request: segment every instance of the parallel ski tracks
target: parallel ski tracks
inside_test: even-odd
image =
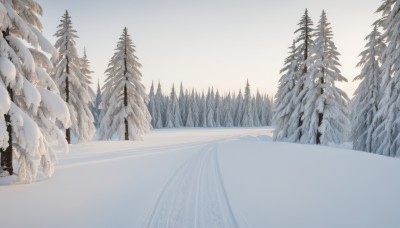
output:
[[[239,227],[237,220],[233,211],[226,192],[222,176],[218,159],[218,142],[212,142],[201,148],[199,152],[188,160],[185,164],[181,166],[169,180],[162,191],[150,215],[146,225],[150,228],[155,227],[159,228],[166,227],[189,227],[198,228],[207,227],[205,228],[217,227],[221,228],[226,227],[232,228]]]

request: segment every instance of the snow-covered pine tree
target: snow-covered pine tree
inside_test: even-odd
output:
[[[186,113],[187,113],[185,125],[185,127],[193,127],[195,126],[195,122],[193,112],[193,107],[195,102],[189,94],[186,94],[187,109]]]
[[[221,127],[221,123],[222,107],[222,100],[219,91],[217,90],[215,97],[215,106],[214,117],[215,127]]]
[[[255,100],[256,98],[257,114],[258,118],[260,122],[260,125],[263,126],[262,119],[262,115],[264,107],[265,108],[264,106],[263,99],[259,91],[257,90],[256,96]]]
[[[18,169],[18,177],[21,182],[32,182],[40,175],[49,177],[53,174],[56,157],[55,150],[67,151],[68,147],[64,135],[59,129],[57,125],[67,128],[71,125],[69,113],[65,102],[61,99],[56,85],[49,75],[52,70],[53,66],[47,55],[57,56],[57,51],[42,34],[43,27],[40,21],[40,17],[43,12],[41,6],[34,0],[28,1],[0,1],[1,30],[0,45],[0,155],[1,159],[0,176],[13,175],[14,169]]]
[[[67,10],[62,17],[61,22],[55,35],[58,38],[55,45],[60,54],[58,59],[55,62],[55,66],[52,77],[53,77],[60,91],[62,97],[66,102],[70,113],[72,124],[71,128],[66,129],[66,138],[69,144],[71,141],[71,131],[79,141],[87,141],[91,139],[95,133],[94,119],[88,105],[92,102],[92,97],[89,91],[89,85],[87,84],[89,75],[85,75],[80,71],[81,64],[81,60],[78,56],[75,44],[75,39],[78,38],[76,31],[73,27],[69,13]]]
[[[170,95],[169,102],[169,106],[172,117],[172,121],[173,127],[178,128],[182,127],[183,125],[182,119],[181,116],[181,112],[177,95],[175,91],[174,85],[173,84],[172,89]]]
[[[152,82],[150,89],[149,95],[148,96],[149,100],[148,104],[148,108],[151,118],[151,124],[153,128],[155,128],[157,119],[158,119],[157,114],[156,106],[155,101],[156,103],[155,98],[154,87],[154,83]]]
[[[93,102],[96,96],[96,95],[90,85],[94,83],[92,83],[92,78],[91,74],[94,73],[94,72],[90,70],[90,62],[87,57],[86,50],[86,48],[84,48],[84,54],[82,58],[80,60],[80,70],[84,77],[83,76],[84,83],[85,81],[85,86],[87,86],[88,91],[92,99],[92,103]]]
[[[377,113],[372,125],[377,126],[375,131],[373,134],[372,151],[379,154],[396,157],[400,157],[400,115],[398,114],[400,109],[400,87],[400,31],[400,2],[397,0],[385,0],[376,12],[382,13],[382,18],[376,23],[384,29],[380,39],[384,39],[386,41],[387,45],[381,56],[382,64],[381,68],[382,70],[380,78],[382,79],[381,87],[381,91],[383,91],[382,98],[380,101]]]
[[[209,127],[215,127],[214,116],[215,107],[214,100],[214,95],[213,88],[211,91],[209,87],[208,92],[206,98],[206,121],[207,119],[206,126]]]
[[[223,122],[222,126],[227,127],[232,127],[234,126],[233,115],[233,104],[231,96],[231,95],[230,91],[227,96],[224,99],[223,106],[224,106],[223,110],[224,108]]]
[[[304,108],[306,102],[304,98],[307,88],[304,84],[307,79],[308,75],[308,68],[307,64],[310,54],[310,50],[313,45],[313,22],[309,16],[307,8],[304,14],[301,19],[299,23],[299,28],[295,32],[295,34],[299,33],[298,37],[295,40],[296,44],[296,54],[297,62],[300,73],[299,79],[295,83],[294,91],[293,93],[296,98],[294,102],[295,108],[292,113],[291,121],[290,126],[296,126],[289,138],[288,141],[293,142],[299,142],[302,135]]]
[[[195,127],[199,127],[200,123],[200,119],[199,102],[199,95],[194,91],[196,90],[192,89],[191,98],[191,103],[190,103],[192,111],[194,126]]]
[[[94,120],[95,127],[98,128],[100,127],[100,116],[101,110],[100,106],[102,98],[101,88],[100,85],[99,80],[98,82],[95,99],[94,99],[92,107],[91,105],[91,110]]]
[[[239,90],[239,92],[235,100],[234,117],[234,126],[240,127],[241,125],[242,127],[241,122],[243,114],[243,96],[241,90]]]
[[[381,81],[380,75],[381,71],[379,59],[385,47],[385,45],[381,38],[381,35],[376,25],[373,30],[366,38],[367,43],[364,51],[360,53],[361,59],[357,66],[358,67],[362,67],[361,73],[353,80],[362,80],[354,94],[354,97],[352,101],[352,107],[351,122],[352,124],[351,137],[353,141],[353,149],[369,152],[372,152],[372,136],[376,127],[373,123],[375,117],[378,110],[379,102],[381,98],[381,93],[380,89]]]
[[[258,107],[256,102],[256,98],[254,97],[252,97],[252,102],[251,100],[252,104],[251,103],[252,107],[252,112],[254,124],[254,126],[258,127],[261,126],[259,117],[258,116]],[[261,106],[260,108],[262,108]]]
[[[290,48],[289,56],[285,59],[284,68],[279,72],[283,74],[279,81],[279,85],[277,93],[275,96],[275,101],[276,105],[274,114],[273,121],[275,128],[273,136],[273,140],[284,141],[291,137],[295,132],[299,125],[299,121],[297,116],[293,115],[293,113],[297,105],[302,105],[300,104],[296,104],[297,98],[295,89],[296,83],[299,83],[299,77],[302,71],[299,71],[298,56],[296,50],[295,42],[295,40]],[[262,102],[261,101],[261,96],[258,92],[257,97],[258,103]],[[265,124],[265,120],[261,122]],[[261,116],[261,112],[259,115]]]
[[[165,108],[165,104],[164,97],[162,93],[160,82],[159,81],[157,91],[155,95],[155,113],[154,118],[155,116],[154,123],[155,124],[154,127],[156,128],[160,128],[164,127],[164,120],[163,116]]]
[[[200,120],[200,127],[207,127],[207,104],[206,99],[203,91],[198,103],[199,104]]]
[[[247,79],[245,90],[242,108],[241,122],[241,126],[244,127],[253,127],[254,125],[253,115],[252,100],[250,88],[250,85]]]
[[[269,95],[266,95],[265,98],[264,112],[265,114],[265,121],[263,125],[266,126],[271,126],[273,114],[274,112],[274,103],[273,96],[269,97]]]
[[[183,127],[185,122],[186,124],[187,110],[187,98],[184,91],[183,84],[181,81],[180,88],[180,89],[178,101],[181,113],[182,125]]]
[[[108,64],[108,68],[105,73],[107,77],[103,89],[102,111],[101,116],[100,139],[110,139],[115,135],[121,140],[137,140],[141,139],[143,134],[148,133],[150,129],[150,121],[151,117],[147,108],[146,103],[148,99],[144,86],[141,82],[142,75],[140,71],[141,65],[135,55],[135,47],[126,27],[125,27],[117,45],[116,51]]]
[[[166,105],[165,120],[164,127],[167,128],[173,128],[175,127],[173,121],[174,119],[171,108],[172,106],[171,102],[171,98],[169,97],[167,97],[166,100]]]
[[[315,37],[316,37],[315,44],[311,50],[311,55],[307,64],[309,68],[309,75],[305,83],[307,90],[304,100],[306,101],[303,119],[304,117],[303,132],[301,142],[306,143],[315,144],[342,143],[345,139],[348,123],[348,109],[347,105],[348,97],[344,92],[335,86],[335,82],[340,81],[347,81],[342,75],[338,68],[339,64],[338,59],[339,54],[333,40],[333,36],[330,24],[327,20],[325,11],[323,11],[317,27]]]

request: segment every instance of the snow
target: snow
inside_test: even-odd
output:
[[[3,115],[7,113],[10,108],[11,101],[10,101],[7,90],[4,85],[0,81],[0,115]]]
[[[48,90],[40,88],[38,88],[39,91],[42,97],[42,104],[49,110],[49,114],[50,114],[54,117],[62,122],[65,127],[67,127],[71,126],[70,116],[69,113],[68,108],[65,102],[59,96]]]
[[[2,75],[7,86],[9,85],[7,84],[14,84],[16,77],[16,70],[14,65],[8,58],[1,56],[0,57],[0,71],[1,77]]]
[[[396,228],[400,226],[397,212],[400,208],[400,181],[397,175],[400,171],[400,159],[393,158],[339,148],[272,142],[272,128],[255,128],[247,129],[233,128],[201,129],[187,128],[154,130],[140,142],[127,141],[90,142],[71,146],[69,154],[59,154],[59,163],[53,178],[28,185],[4,185],[13,180],[0,178],[0,202],[8,207],[0,207],[2,227],[250,227],[294,227],[299,228],[360,227],[364,228],[375,227]],[[24,215],[23,219],[16,219],[19,214]]]

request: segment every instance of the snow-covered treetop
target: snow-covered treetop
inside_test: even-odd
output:
[[[60,21],[62,23],[57,27],[58,29],[55,34],[54,36],[59,37],[55,45],[55,47],[60,51],[58,52],[63,53],[64,57],[69,59],[71,62],[78,61],[80,60],[76,59],[78,55],[75,46],[76,44],[75,39],[80,37],[76,36],[77,31],[73,28],[70,15],[69,14],[67,10]],[[64,59],[61,56],[60,60]]]
[[[322,69],[324,70],[323,75],[324,73],[325,83],[330,83],[334,84],[334,81],[344,81],[348,82],[346,78],[342,76],[340,71],[338,68],[340,65],[338,56],[340,55],[332,39],[333,35],[332,30],[330,24],[327,20],[325,11],[323,11],[318,24],[317,28],[315,32],[315,45],[312,47],[313,55],[310,59],[310,62],[316,61],[313,65],[313,70],[319,71]],[[315,74],[315,72],[311,74]]]
[[[309,55],[310,49],[313,43],[313,34],[314,30],[312,26],[314,25],[313,22],[309,16],[307,8],[304,14],[301,19],[299,23],[298,22],[299,27],[295,32],[295,34],[300,33],[296,39],[295,40],[296,43],[300,43],[297,46],[296,52],[297,52],[303,56],[303,60],[305,60]]]
[[[94,72],[90,70],[90,62],[87,57],[86,50],[86,48],[84,48],[84,53],[82,58],[81,59],[80,69],[81,73],[85,76],[85,82],[87,85],[91,85],[92,83],[92,78],[91,74],[94,73]]]

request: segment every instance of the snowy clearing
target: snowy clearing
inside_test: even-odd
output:
[[[71,146],[70,154],[60,154],[58,166],[53,178],[28,185],[5,185],[6,179],[0,180],[0,219],[1,227],[275,227],[333,227],[376,227],[395,228],[400,227],[398,212],[400,208],[400,178],[400,160],[392,158],[338,148],[270,142],[271,129],[267,128],[235,129],[191,129],[157,130],[146,136],[144,142],[94,142]]]

